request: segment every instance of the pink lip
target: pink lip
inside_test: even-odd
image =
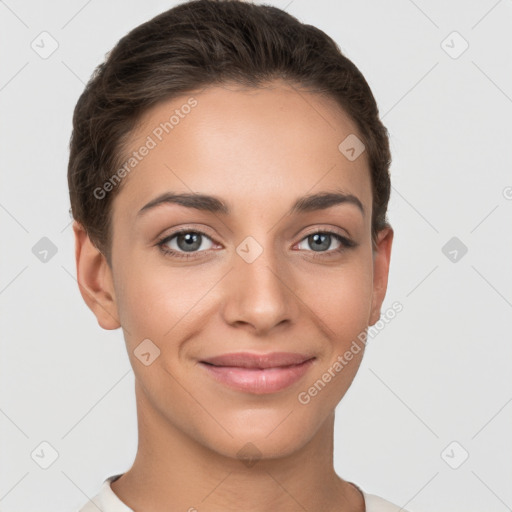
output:
[[[301,354],[278,352],[267,354],[253,354],[247,353],[234,353],[213,357],[200,362],[201,366],[216,380],[232,388],[257,394],[266,394],[276,392],[286,388],[299,380],[308,370],[315,358],[311,356]]]

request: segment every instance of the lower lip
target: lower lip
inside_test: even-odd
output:
[[[232,388],[243,391],[258,394],[267,394],[277,392],[290,386],[303,377],[313,363],[314,359],[310,359],[300,364],[286,367],[282,367],[262,369],[253,369],[238,367],[227,367],[215,366],[201,362],[200,365],[216,380]]]

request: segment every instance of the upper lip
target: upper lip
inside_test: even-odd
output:
[[[258,368],[263,369],[267,368],[282,367],[300,364],[314,357],[310,355],[286,352],[275,352],[262,354],[245,352],[239,352],[235,353],[228,353],[208,358],[201,361],[218,366],[242,367],[249,368]]]

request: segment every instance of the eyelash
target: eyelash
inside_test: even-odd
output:
[[[186,260],[197,258],[198,252],[192,252],[188,253],[184,252],[180,252],[170,249],[165,245],[180,234],[191,233],[198,234],[211,240],[211,237],[199,230],[190,229],[184,228],[162,238],[156,244],[164,254],[166,256]],[[311,236],[318,234],[326,234],[331,236],[341,243],[340,248],[322,252],[308,251],[315,253],[312,258],[323,258],[339,254],[348,249],[355,248],[358,244],[351,240],[335,232],[319,228],[318,229],[304,236],[300,241],[301,242]],[[201,252],[208,252],[206,251],[198,251]]]

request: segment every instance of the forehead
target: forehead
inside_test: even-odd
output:
[[[127,162],[134,151],[138,153],[136,163],[123,180],[122,187],[114,202],[114,210],[133,217],[141,207],[156,196],[168,191],[205,193],[225,198],[233,211],[237,212],[237,204],[282,204],[287,208],[296,197],[327,190],[341,189],[358,197],[371,211],[371,184],[366,151],[355,159],[347,159],[345,141],[361,140],[356,124],[334,100],[279,81],[274,81],[259,89],[230,85],[212,86],[161,102],[144,113],[125,146],[124,156]]]

